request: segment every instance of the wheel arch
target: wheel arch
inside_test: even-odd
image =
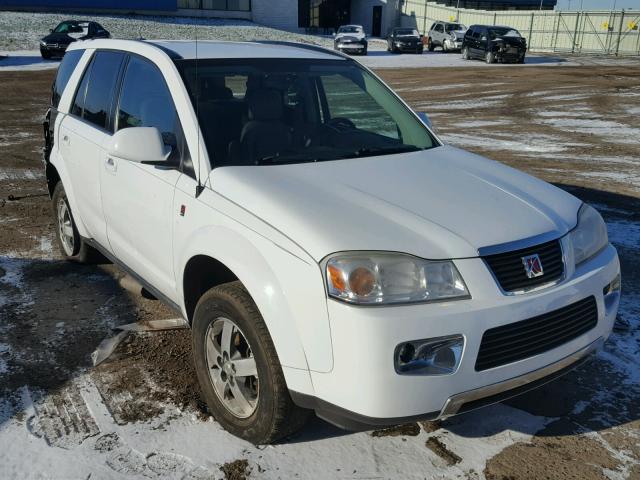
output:
[[[216,283],[238,279],[248,291],[265,321],[283,366],[301,370],[330,371],[333,366],[333,354],[324,281],[317,263],[310,258],[303,258],[279,246],[264,236],[233,222],[203,227],[181,239],[175,249],[184,252],[182,259],[176,258],[177,265],[178,295],[185,317],[191,320],[198,296]]]

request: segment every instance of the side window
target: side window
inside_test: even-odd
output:
[[[431,25],[430,30],[434,30],[436,26],[436,23],[435,23]]]
[[[118,130],[133,127],[156,127],[161,133],[165,143],[173,148],[171,157],[177,162],[182,162],[183,172],[195,178],[187,146],[172,97],[161,72],[156,66],[149,62],[136,56],[132,56],[128,64],[124,77],[117,116],[118,120]]]
[[[72,114],[78,116],[100,128],[112,130],[110,118],[116,85],[124,55],[123,53],[111,51],[98,51],[85,71],[81,82],[76,94],[71,111]]]
[[[53,85],[51,103],[53,107],[57,107],[63,92],[66,87],[71,76],[84,52],[84,50],[71,50],[65,54],[59,66],[56,78]]]
[[[444,31],[444,28],[442,24],[438,24],[436,28],[436,32],[437,31],[441,33]]]

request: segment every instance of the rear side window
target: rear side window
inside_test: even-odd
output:
[[[65,54],[61,62],[53,85],[51,102],[52,106],[57,108],[58,105],[63,92],[66,87],[71,76],[84,52],[84,50],[71,50]]]
[[[85,73],[76,95],[71,113],[78,116],[100,128],[112,130],[109,120],[117,82],[124,55],[120,52],[108,51],[98,51],[95,55]]]

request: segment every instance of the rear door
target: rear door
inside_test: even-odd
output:
[[[169,298],[175,298],[175,278],[173,268],[173,222],[179,212],[174,210],[174,196],[176,183],[182,174],[179,170],[142,164],[105,154],[101,186],[102,198],[106,217],[109,243],[117,258]],[[189,154],[173,100],[162,73],[155,64],[139,56],[130,55],[123,77],[119,101],[116,110],[116,130],[132,127],[155,127],[159,129],[166,144],[172,147],[170,162],[177,165],[188,163]]]
[[[97,51],[88,65],[76,92],[69,115],[65,116],[60,125],[60,131],[57,137],[62,157],[67,164],[67,171],[71,180],[76,199],[77,211],[90,236],[103,246],[107,248],[106,226],[100,191],[100,176],[103,157],[103,144],[110,139],[113,128],[112,117],[116,86],[125,55],[115,51]]]

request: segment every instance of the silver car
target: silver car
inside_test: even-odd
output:
[[[440,46],[444,52],[453,51],[455,50],[460,51],[462,46],[462,42],[467,29],[467,27],[460,23],[439,21],[434,23],[428,33],[428,47],[429,51],[433,51],[435,47]]]

